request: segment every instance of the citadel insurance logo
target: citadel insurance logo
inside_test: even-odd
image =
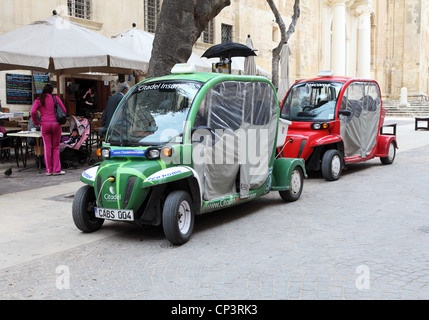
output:
[[[104,196],[104,200],[108,201],[109,202],[113,202],[122,200],[121,199],[121,195],[117,195],[113,186],[112,185],[109,189],[110,194],[108,193],[107,192]]]

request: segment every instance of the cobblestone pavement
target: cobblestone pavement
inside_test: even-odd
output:
[[[74,226],[71,217],[72,194],[80,185],[75,182],[40,189],[40,198],[31,205],[29,199],[26,211],[21,209],[2,209],[8,227],[0,227],[0,299],[157,299],[166,300],[196,299],[201,300],[228,299],[293,299],[408,299],[425,300],[429,298],[429,219],[426,211],[429,206],[428,166],[429,160],[429,132],[413,132],[410,122],[401,122],[398,131],[400,148],[394,165],[383,167],[378,159],[349,166],[339,181],[330,183],[317,175],[312,175],[305,182],[303,195],[299,201],[289,204],[282,202],[277,192],[243,205],[197,217],[193,237],[184,246],[172,246],[165,239],[161,228],[150,227],[143,229],[128,224],[109,222],[97,233],[89,235],[80,233]],[[1,203],[9,208],[13,200],[31,196],[35,190],[4,194],[0,196]],[[401,134],[404,141],[411,141],[401,145]]]
[[[73,166],[64,170],[67,174],[59,176],[45,176],[45,168],[42,168],[40,174],[36,164],[35,158],[27,160],[27,167],[24,168],[21,161],[19,163],[19,168],[16,163],[13,155],[8,159],[2,159],[0,163],[0,195],[34,189],[75,181],[79,181],[81,175],[83,171],[91,167],[87,163],[81,164],[75,161]],[[9,179],[3,179],[4,177],[3,173],[10,167],[12,168],[12,174]],[[101,160],[94,154],[90,157],[97,162]]]

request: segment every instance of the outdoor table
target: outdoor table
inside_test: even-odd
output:
[[[415,131],[417,131],[419,129],[429,130],[429,117],[416,117],[415,120]],[[424,121],[425,125],[419,123]]]
[[[5,119],[9,119],[9,117],[13,117],[13,113],[0,113],[0,118],[1,120]]]
[[[9,133],[18,132],[22,130],[22,127],[4,127],[7,133]]]
[[[26,141],[25,148],[25,155],[24,153],[22,143],[21,141],[15,146],[15,156],[18,167],[19,167],[19,151],[21,151],[22,161],[24,168],[23,170],[27,169],[28,147],[27,138],[35,138],[36,144],[34,147],[34,153],[36,160],[36,166],[38,166],[39,174],[41,174],[41,167],[44,154],[44,149],[42,135],[41,131],[20,131],[22,132],[8,134],[8,137],[18,137],[20,140],[24,137]],[[71,133],[62,132],[62,136],[69,135]]]

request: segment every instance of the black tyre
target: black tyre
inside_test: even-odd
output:
[[[290,186],[289,190],[282,191],[278,191],[282,199],[287,202],[292,202],[297,201],[300,197],[302,193],[304,184],[304,176],[303,171],[301,167],[298,166],[294,168],[294,169],[291,176]]]
[[[338,150],[332,149],[328,150],[327,150],[323,156],[322,161],[322,174],[324,178],[328,181],[335,181],[339,179],[341,175],[343,168],[343,158],[341,154]]]
[[[163,230],[168,241],[175,245],[180,245],[186,243],[190,238],[193,231],[195,215],[195,211],[193,201],[189,194],[185,191],[179,190],[181,191],[174,191],[169,194],[166,199],[162,215],[163,223]]]
[[[67,160],[63,162],[62,165],[62,169],[67,169],[71,167],[71,162]]]
[[[389,152],[387,157],[384,157],[380,158],[382,164],[385,165],[390,165],[394,162],[396,155],[396,146],[394,142],[392,141],[389,146]]]
[[[77,192],[74,199],[72,208],[73,220],[77,228],[83,232],[88,233],[94,232],[100,229],[104,223],[104,219],[100,219],[95,217],[94,209],[96,205],[96,199],[94,191],[94,188],[88,185],[86,185],[81,188]]]

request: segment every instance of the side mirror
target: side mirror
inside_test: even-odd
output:
[[[343,110],[344,111],[339,111],[338,113],[339,115],[343,115],[347,117],[350,117],[352,113],[351,111]]]

